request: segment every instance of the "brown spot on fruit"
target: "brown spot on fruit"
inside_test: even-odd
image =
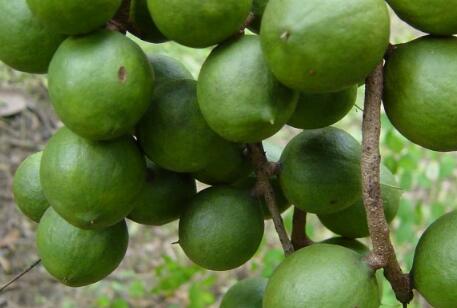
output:
[[[125,67],[123,66],[121,66],[118,71],[118,75],[119,81],[123,82],[122,83],[126,81],[127,77],[127,72]]]

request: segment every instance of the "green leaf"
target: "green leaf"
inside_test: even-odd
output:
[[[414,221],[414,206],[412,202],[410,200],[406,199],[401,199],[400,202],[400,206],[398,209],[397,217],[401,220],[401,224],[406,223],[412,224]]]
[[[455,159],[453,156],[449,155],[444,155],[441,160],[440,163],[439,177],[441,178],[445,178],[451,176],[453,173],[455,169],[457,164]]]
[[[143,282],[139,280],[135,280],[130,284],[128,293],[131,297],[138,298],[144,297],[146,292],[146,289]]]
[[[191,280],[191,278],[198,272],[202,269],[194,265],[184,266],[174,260],[168,256],[164,256],[164,262],[155,268],[155,272],[157,279],[157,283],[155,287],[151,290],[152,293],[169,295],[173,293],[180,287]]]
[[[119,299],[115,299],[111,305],[111,308],[129,308],[129,304],[128,303],[125,299],[121,298],[117,298]]]
[[[408,153],[407,153],[400,158],[398,162],[399,168],[410,171],[415,171],[418,165],[418,160],[412,155]]]
[[[216,299],[212,292],[209,291],[209,287],[215,283],[215,277],[205,280],[201,282],[197,282],[192,284],[189,290],[189,298],[190,302],[189,304],[189,308],[205,308],[209,306],[214,303]]]
[[[397,243],[401,244],[403,243],[412,242],[416,236],[414,231],[413,224],[409,222],[403,222],[402,225],[401,223],[395,233],[395,237],[397,241]]]
[[[272,249],[267,252],[263,258],[263,260],[264,268],[262,272],[262,276],[267,277],[267,278],[271,276],[276,268],[284,259],[284,252],[280,249]]]
[[[443,203],[439,202],[435,202],[430,205],[431,210],[431,215],[429,223],[431,224],[434,221],[439,218],[446,213],[446,207]]]
[[[421,175],[420,173],[417,179],[417,183],[421,188],[428,189],[432,187],[433,182],[429,179],[425,173],[422,173]]]
[[[399,153],[403,150],[404,146],[404,142],[403,141],[400,137],[394,130],[389,130],[391,131],[388,131],[384,139],[386,139],[384,141],[387,147],[395,153]]]
[[[413,182],[413,173],[410,171],[405,171],[401,174],[400,179],[400,185],[403,190],[409,190],[412,188]]]
[[[96,306],[100,308],[106,308],[110,306],[111,301],[109,297],[105,295],[103,295],[98,298],[97,298],[96,302]]]
[[[394,174],[396,174],[398,170],[398,163],[394,156],[391,155],[386,157],[383,160],[383,164]]]

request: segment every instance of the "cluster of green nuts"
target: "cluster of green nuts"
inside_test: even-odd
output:
[[[127,220],[157,227],[179,219],[179,244],[190,260],[206,269],[224,271],[239,267],[252,258],[262,241],[265,219],[271,218],[263,197],[255,194],[256,178],[253,164],[247,153],[247,144],[260,143],[288,125],[302,130],[285,148],[279,161],[279,172],[270,178],[279,211],[283,212],[292,205],[306,212],[316,214],[326,227],[341,237],[305,247],[288,256],[269,279],[255,278],[240,282],[228,291],[221,304],[223,308],[242,307],[288,308],[380,307],[380,279],[364,260],[369,249],[355,239],[369,236],[361,188],[361,145],[350,134],[331,125],[342,119],[354,106],[358,88],[385,57],[384,108],[393,125],[412,142],[435,151],[457,151],[457,37],[457,1],[431,0],[319,0],[0,0],[0,60],[16,70],[38,74],[47,73],[49,95],[56,113],[63,124],[41,152],[31,155],[19,166],[14,179],[13,191],[18,208],[37,224],[37,250],[46,270],[65,285],[76,287],[91,284],[104,278],[116,269],[125,255],[128,244]],[[414,286],[435,308],[451,308],[457,306],[457,211],[443,216],[427,230],[418,245],[411,275]],[[202,67],[197,81],[181,63],[164,55],[146,55],[132,37],[112,29],[112,20],[125,22],[122,28],[146,42],[157,44],[170,41],[194,48],[214,47]],[[429,35],[392,48],[389,54],[390,20],[388,5],[406,22]],[[381,188],[386,220],[391,223],[397,213],[402,192],[390,170],[381,167]],[[196,180],[209,186],[197,193]],[[247,26],[253,34],[244,34]]]

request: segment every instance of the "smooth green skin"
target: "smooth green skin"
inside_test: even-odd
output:
[[[249,278],[238,282],[229,289],[225,294],[223,298],[221,303],[220,308],[262,308],[263,297],[268,280],[262,277],[257,277],[253,278]]]
[[[76,133],[88,139],[95,140],[104,140],[113,139],[129,133],[141,118],[149,106],[153,90],[154,75],[146,56],[138,45],[120,33],[106,30],[101,30],[89,35],[68,38],[58,49],[49,67],[49,93],[56,112],[64,124]]]
[[[17,70],[29,73],[41,74],[47,72],[49,64],[54,53],[66,36],[50,32],[34,17],[29,9],[25,0],[0,0],[0,61]]]
[[[49,206],[49,204],[43,193],[40,181],[40,167],[42,152],[38,152],[28,157],[21,163],[16,171],[13,181],[13,186],[12,188],[15,201],[18,207],[23,214],[35,222],[39,222],[43,214]]]
[[[198,82],[198,101],[203,115],[211,128],[223,138],[234,142],[251,143],[263,140],[273,135],[284,126],[296,108],[298,93],[287,88],[278,82],[269,70],[262,54],[260,39],[256,36],[244,36],[236,40],[233,40],[214,49],[203,65]]]
[[[455,265],[457,262],[457,211],[454,211],[441,217],[430,226],[422,236],[416,248],[412,272],[413,281],[415,289],[434,307],[439,308],[454,308],[457,301],[457,294],[455,291],[457,288],[457,268]]]
[[[399,45],[388,59],[385,74],[384,107],[391,122],[400,133],[411,141],[421,146],[432,150],[445,152],[457,150],[457,140],[454,135],[457,130],[457,89],[454,81],[457,77],[457,38],[452,37],[446,38],[437,38],[426,36],[405,44]]]
[[[124,257],[128,246],[128,230],[124,220],[115,225],[105,229],[99,230],[85,230],[75,227],[67,222],[61,217],[50,207],[43,216],[38,226],[36,241],[38,253],[41,259],[42,264],[49,273],[65,285],[73,287],[78,287],[85,286],[100,281],[114,271],[118,266]]]
[[[152,19],[148,9],[147,0],[131,0],[130,5],[130,11],[129,22],[130,20],[129,31],[134,35],[141,39],[141,40],[153,43],[162,43],[168,41],[168,40],[159,30]]]
[[[319,243],[326,244],[331,244],[345,247],[350,249],[358,253],[363,256],[367,256],[370,252],[369,248],[357,240],[348,238],[340,237],[335,237],[327,239]],[[377,270],[375,274],[379,290],[380,297],[383,293],[383,278],[384,280],[383,269]]]
[[[178,219],[183,213],[186,207],[197,192],[195,180],[189,174],[180,174],[160,168],[151,163],[147,169],[147,179],[142,191],[136,199],[134,209],[128,216],[129,219],[138,223],[147,225],[160,226]]]
[[[284,213],[289,207],[290,209],[291,204],[284,195],[278,179],[275,175],[270,178],[270,183],[273,189],[274,193],[276,197],[276,203],[279,213]],[[251,175],[238,181],[232,184],[232,186],[237,188],[246,189],[250,192],[254,190],[256,183],[256,178],[255,174],[249,174]],[[264,219],[271,219],[272,217],[267,205],[262,195],[258,199],[262,206],[262,210]]]
[[[121,4],[122,0],[36,0],[27,0],[28,5],[35,16],[49,29],[54,32],[66,34],[70,35],[85,34],[102,27],[114,16]]]
[[[305,130],[291,140],[282,153],[280,161],[281,167],[279,176],[280,184],[286,197],[290,202],[304,211],[321,215],[335,213],[343,210],[354,204],[361,195],[361,185],[360,162],[361,149],[360,145],[351,135],[340,129],[331,127],[321,129],[311,130]]]
[[[345,210],[329,215],[319,215],[318,218],[324,225],[326,227],[333,232],[347,238],[360,238],[369,236],[369,232],[365,209],[364,207],[362,197],[354,204]],[[382,166],[381,171],[381,192],[384,208],[384,212],[387,222],[390,223],[396,215],[400,204],[400,200],[402,192],[393,174],[389,171],[387,167]]]
[[[261,27],[261,38],[263,50],[268,63],[275,76],[288,87],[309,92],[332,92],[341,90],[356,84],[365,78],[383,58],[389,42],[390,22],[387,6],[383,0],[347,0],[342,6],[340,0],[271,0],[265,10]]]
[[[250,197],[245,191],[223,186],[209,188],[197,194],[186,211],[181,218],[179,224],[179,243],[188,257],[195,263],[207,269],[217,271],[224,271],[236,268],[248,261],[256,252],[261,242],[264,230],[261,208],[256,200]]]
[[[252,7],[251,12],[254,16],[254,19],[248,27],[251,31],[258,34],[260,32],[260,28],[263,15],[267,4],[268,4],[269,0],[253,0],[253,4]]]
[[[155,75],[154,87],[158,88],[165,83],[169,81],[187,79],[193,80],[194,79],[192,75],[183,64],[175,59],[165,55],[161,54],[148,54],[148,60],[153,68]]]
[[[321,128],[332,125],[341,120],[351,110],[355,103],[357,98],[357,86],[353,86],[349,88],[341,91],[326,93],[315,94],[309,93],[301,93],[297,105],[297,107],[291,118],[289,119],[288,124],[296,128],[305,129],[312,129]]]
[[[166,37],[186,46],[196,48],[202,48],[211,46],[220,43],[238,32],[242,27],[251,9],[252,0],[169,0],[165,1],[161,0],[148,0],[148,5],[150,13],[155,23],[159,29]]]
[[[265,293],[263,305],[264,308],[322,308],[351,307],[378,308],[380,304],[379,292],[374,272],[362,260],[362,256],[353,250],[341,246],[326,244],[315,244],[297,251],[285,259],[274,272],[268,283]]]
[[[145,182],[145,160],[132,137],[125,137],[111,141],[95,142],[80,137],[64,127],[59,130],[49,141],[43,153],[40,171],[41,182],[44,193],[50,204],[58,213],[70,223],[80,228],[87,229],[99,229],[108,227],[117,223],[127,216],[133,209],[135,198],[142,189]]]
[[[457,1],[455,0],[386,0],[398,16],[403,20],[412,26],[424,32],[445,36],[455,34],[457,33],[457,11],[455,8],[457,5]]]
[[[167,83],[156,89],[151,106],[137,127],[137,136],[142,147],[148,158],[163,168],[177,172],[196,172],[206,167],[216,157],[221,149],[231,146],[229,142],[224,140],[213,132],[208,126],[199,109],[197,101],[196,88],[196,82],[192,80],[175,80]]]
[[[248,157],[244,154],[245,146],[237,144],[232,144],[231,146],[215,149],[213,149],[220,153],[203,169],[192,174],[199,181],[206,184],[211,185],[231,184],[241,179],[248,177],[253,170],[253,167]]]

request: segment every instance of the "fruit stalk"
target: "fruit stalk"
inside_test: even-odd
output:
[[[294,249],[297,250],[312,244],[312,241],[307,237],[306,232],[306,223],[307,213],[304,211],[294,206],[292,234],[291,238]]]
[[[381,196],[380,179],[380,158],[379,143],[381,126],[380,121],[380,112],[383,89],[383,65],[381,62],[366,80],[366,90],[363,117],[362,132],[363,139],[362,144],[363,150],[361,163],[363,194],[363,202],[366,210],[369,229],[373,247],[373,251],[367,258],[369,265],[376,270],[384,267],[384,272],[394,291],[398,300],[405,305],[410,302],[413,296],[409,275],[403,273],[397,260],[395,251],[390,239],[389,231],[389,227],[384,214],[383,204]]]
[[[113,18],[113,19],[108,22],[107,27],[109,29],[113,31],[117,31],[125,34],[129,28],[130,2],[132,1],[128,0],[123,0],[121,5],[117,12]]]
[[[294,248],[289,238],[279,211],[276,202],[275,194],[269,179],[276,167],[267,160],[262,143],[256,143],[254,144],[248,144],[249,156],[254,166],[257,179],[256,188],[256,192],[263,196],[270,212],[283,249],[286,256],[291,254],[294,252]]]

